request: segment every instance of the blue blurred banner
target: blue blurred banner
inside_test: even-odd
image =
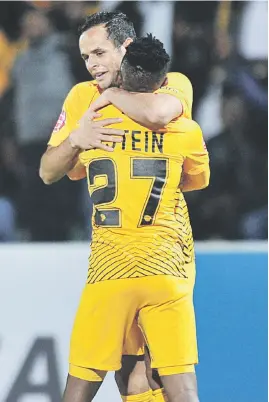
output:
[[[205,251],[197,253],[197,272],[195,297],[200,363],[197,369],[201,402],[267,402],[268,372],[268,346],[267,329],[268,325],[267,314],[268,301],[267,297],[268,287],[268,256],[267,251],[255,251],[255,247],[246,244],[237,250],[229,251]]]
[[[69,341],[73,321],[82,289],[86,278],[89,247],[88,243],[58,244],[17,245],[0,245],[0,318],[0,354],[1,368],[0,401],[7,402],[44,402],[59,402],[67,374]],[[200,363],[197,368],[200,402],[267,402],[267,293],[268,289],[267,244],[261,243],[199,243],[197,247],[197,274],[195,297]],[[113,375],[109,373],[94,402],[116,402],[121,400],[114,381]]]

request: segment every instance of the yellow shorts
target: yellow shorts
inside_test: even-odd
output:
[[[176,366],[186,366],[196,364],[198,360],[197,349],[195,319],[193,303],[193,291],[195,275],[195,264],[188,264],[185,269],[189,279],[175,277],[168,275],[147,276],[143,278],[111,280],[86,285],[83,291],[75,321],[71,338],[70,355],[70,365],[107,371],[115,371],[121,369],[121,360],[122,354],[139,354],[143,353],[144,340],[149,348],[153,368],[172,368]]]

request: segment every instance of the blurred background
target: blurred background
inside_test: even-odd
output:
[[[188,1],[166,2],[129,1],[89,2],[29,1],[11,2],[1,1],[0,6],[0,241],[58,241],[85,240],[89,238],[91,206],[85,182],[72,183],[65,179],[47,188],[38,177],[38,165],[67,93],[74,84],[91,79],[79,54],[77,28],[84,16],[99,10],[121,10],[133,20],[138,36],[152,31],[163,42],[172,59],[171,70],[185,73],[192,82],[194,91],[193,117],[202,127],[211,159],[211,183],[207,189],[187,195],[195,240],[224,239],[267,239],[267,141],[268,137],[267,124],[268,95],[267,1]]]
[[[151,32],[163,42],[172,59],[171,70],[183,73],[192,81],[194,93],[193,117],[201,125],[211,160],[211,181],[208,189],[186,194],[196,244],[197,276],[195,299],[200,360],[197,371],[201,402],[266,402],[268,387],[267,285],[268,281],[267,253],[268,193],[267,181],[268,101],[268,19],[266,1],[84,1],[0,1],[0,314],[0,402],[60,402],[68,368],[69,339],[75,313],[86,275],[90,233],[91,205],[85,181],[72,182],[67,179],[46,187],[38,176],[39,162],[68,92],[76,83],[90,79],[79,53],[77,27],[84,17],[99,10],[121,10],[133,20],[138,36]],[[95,402],[117,402],[121,400],[110,373]]]

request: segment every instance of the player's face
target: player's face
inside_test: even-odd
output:
[[[79,45],[82,57],[85,61],[86,68],[92,76],[97,82],[100,88],[103,89],[118,85],[120,65],[125,52],[125,44],[117,48],[111,40],[107,38],[107,30],[102,26],[96,26],[86,31],[80,36]]]

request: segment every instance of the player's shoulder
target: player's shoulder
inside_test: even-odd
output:
[[[200,125],[195,121],[184,117],[180,117],[168,124],[167,129],[168,131],[173,132],[177,132],[182,134],[185,133],[192,133],[200,135],[202,132]]]
[[[72,87],[68,94],[66,99],[65,102],[65,107],[70,107],[78,109],[79,108],[80,109],[84,107],[88,107],[95,95],[98,90],[98,86],[96,82],[97,81],[86,81],[88,82],[83,82],[79,83]]]
[[[168,152],[174,155],[178,153],[181,154],[186,154],[187,150],[188,150],[194,146],[203,142],[203,135],[202,130],[199,124],[195,121],[184,117],[180,117],[175,121],[167,126],[168,132],[164,135],[168,134],[167,143],[167,148]]]
[[[182,84],[187,84],[191,86],[191,83],[188,77],[185,75],[181,73],[177,72],[170,72],[168,73],[167,74],[167,85],[169,86],[174,85],[178,85],[182,86]]]
[[[87,81],[79,83],[74,86],[73,87],[70,92],[74,93],[75,94],[81,95],[85,94],[94,93],[97,91],[98,91],[98,86],[96,81],[94,80],[90,81]]]
[[[167,75],[168,80],[169,78],[172,79],[183,79],[187,78],[188,80],[187,76],[179,72],[168,72]]]
[[[186,131],[190,131],[195,132],[200,134],[202,131],[200,125],[195,121],[194,120],[183,117],[180,119],[179,120],[179,124],[183,126],[182,127],[186,128]]]

